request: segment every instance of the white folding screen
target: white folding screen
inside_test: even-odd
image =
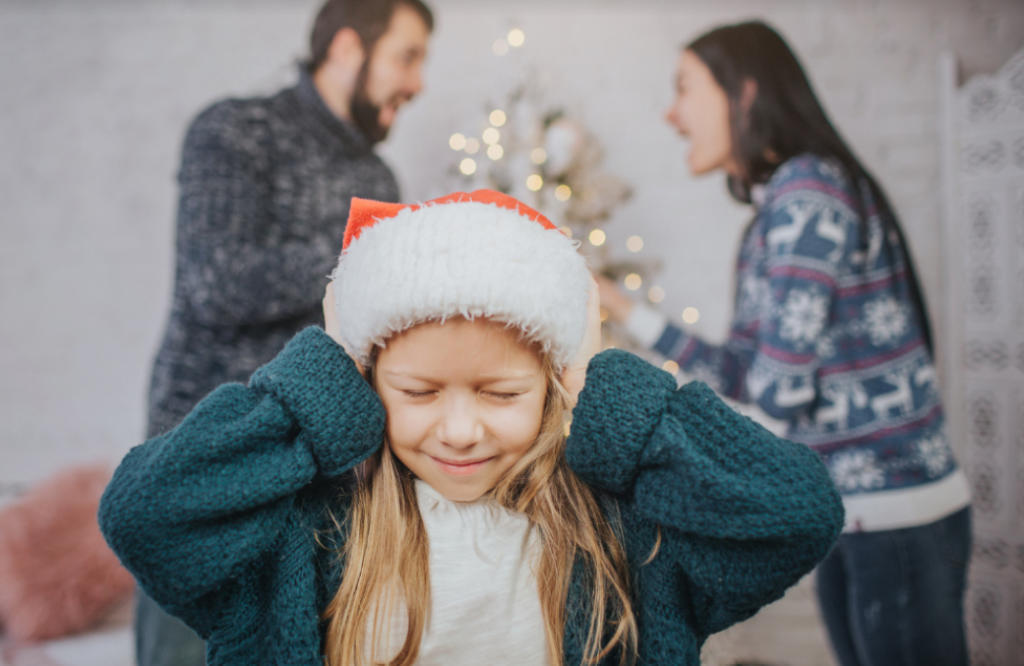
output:
[[[976,76],[958,87],[955,58],[948,54],[942,61],[944,117],[945,303],[943,370],[953,435],[972,484],[975,545],[973,551],[966,614],[973,666],[1024,666],[1024,53],[1022,49],[993,76]]]

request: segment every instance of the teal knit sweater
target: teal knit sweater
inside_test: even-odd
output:
[[[198,405],[178,427],[133,449],[121,463],[100,504],[100,525],[110,545],[152,598],[194,628],[207,642],[210,666],[268,664],[322,666],[323,611],[340,584],[341,566],[331,540],[331,513],[345,515],[352,468],[382,445],[385,409],[341,347],[316,327],[298,334],[274,360],[254,374],[249,385],[224,384]],[[625,352],[610,349],[592,359],[567,444],[567,459],[574,471],[597,492],[619,525],[633,576],[632,594],[639,626],[639,664],[699,664],[699,649],[706,637],[754,614],[760,607],[775,600],[828,553],[843,524],[842,505],[823,464],[807,447],[782,440],[729,409],[704,384],[694,383],[677,390],[672,376]],[[581,663],[588,616],[581,572],[576,570],[570,589],[564,651],[567,666]],[[660,528],[662,541],[657,556],[646,565]]]

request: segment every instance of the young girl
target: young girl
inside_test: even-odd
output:
[[[149,595],[207,639],[209,664],[569,665],[634,663],[698,665],[702,641],[776,599],[827,554],[842,525],[842,506],[823,465],[808,448],[781,440],[727,408],[701,383],[678,389],[670,375],[623,351],[600,352],[596,290],[575,245],[535,211],[504,195],[482,190],[411,207],[354,200],[342,256],[325,300],[326,330],[307,328],[245,385],[227,384],[214,391],[175,429],[132,450],[121,464],[103,499],[99,520],[109,542]]]
[[[929,325],[911,257],[895,215],[880,187],[855,157],[828,120],[795,56],[780,36],[763,23],[747,23],[715,29],[692,42],[678,58],[678,92],[666,119],[691,141],[688,163],[695,175],[724,169],[735,197],[758,208],[743,240],[736,268],[736,307],[730,335],[725,345],[710,344],[671,325],[657,311],[631,302],[606,280],[601,288],[603,305],[640,339],[728,396],[755,404],[790,426],[787,437],[815,448],[829,467],[846,507],[846,532],[816,574],[818,596],[833,647],[841,666],[905,664],[967,665],[962,604],[970,542],[969,488],[950,451],[937,385]]]

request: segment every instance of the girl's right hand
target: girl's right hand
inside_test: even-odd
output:
[[[325,331],[334,341],[340,345],[354,362],[360,374],[365,376],[364,369],[362,365],[351,353],[345,344],[341,336],[340,329],[340,322],[337,316],[333,286],[333,281],[328,283],[323,301],[322,301],[325,325]]]

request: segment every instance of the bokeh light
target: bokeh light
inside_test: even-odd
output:
[[[700,315],[697,309],[693,307],[688,307],[684,309],[682,314],[682,318],[685,323],[690,324],[696,323],[698,320]]]
[[[644,242],[641,237],[635,235],[628,238],[626,244],[628,250],[635,253],[640,251],[643,247]]]
[[[527,188],[531,191],[535,192],[541,189],[543,185],[543,180],[541,176],[537,174],[532,174],[527,178],[526,183]]]
[[[547,159],[547,155],[546,151],[542,148],[536,148],[531,151],[531,161],[535,164],[539,165],[544,163]]]
[[[475,160],[471,158],[466,158],[461,161],[460,166],[460,170],[463,174],[467,175],[471,175],[475,173],[477,166]]]
[[[566,201],[570,198],[572,194],[572,189],[567,185],[563,184],[556,187],[555,192],[555,196],[557,200],[562,201]]]
[[[505,112],[499,109],[495,109],[490,113],[489,118],[490,123],[495,127],[501,127],[506,123],[507,119]]]
[[[624,279],[624,284],[626,288],[632,291],[639,289],[642,284],[642,280],[641,276],[635,273],[629,273]]]
[[[519,47],[523,45],[525,41],[525,34],[521,29],[515,28],[510,31],[507,37],[507,40],[510,45],[514,47]]]
[[[490,145],[487,151],[487,156],[492,160],[497,160],[501,159],[504,153],[504,150],[502,146],[498,144]]]
[[[500,133],[496,128],[490,127],[483,131],[482,138],[484,143],[488,145],[492,145],[497,143],[500,139]]]
[[[450,137],[449,144],[453,150],[460,151],[464,149],[466,145],[466,137],[460,133],[455,133]]]
[[[662,365],[662,369],[674,375],[678,373],[679,369],[678,365],[675,361],[669,360]]]
[[[604,231],[600,229],[595,229],[591,231],[588,237],[591,244],[595,246],[601,246],[606,240],[606,235]]]
[[[560,227],[559,229],[563,234],[569,238],[573,238],[573,233],[571,227],[567,226]]]
[[[478,140],[474,138],[469,138],[466,140],[465,151],[469,154],[474,154],[480,150],[480,144]]]
[[[660,303],[664,299],[665,295],[664,289],[659,286],[652,286],[648,292],[648,298],[651,302],[656,303]]]

